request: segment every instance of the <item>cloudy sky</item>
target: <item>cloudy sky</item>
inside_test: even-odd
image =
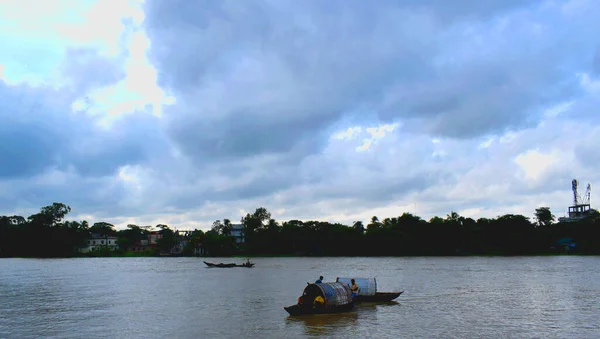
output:
[[[57,200],[73,207],[72,219],[153,225],[164,222],[176,228],[208,228],[214,219],[237,219],[263,205],[279,220],[312,219],[346,222],[413,212],[427,219],[453,211],[472,217],[519,213],[531,216],[535,207],[548,206],[560,217],[571,202],[570,181],[577,177],[583,186],[600,182],[600,7],[595,0],[548,1],[516,0],[376,0],[154,1],[98,0],[3,0],[0,9],[0,214],[29,214]]]

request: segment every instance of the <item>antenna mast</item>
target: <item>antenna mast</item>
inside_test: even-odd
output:
[[[572,185],[573,197],[574,205],[572,206],[577,206],[579,201],[578,196],[578,181],[577,179],[573,179],[572,181]]]
[[[588,184],[587,187],[584,199],[585,199],[584,204],[588,204],[591,205],[591,184]]]

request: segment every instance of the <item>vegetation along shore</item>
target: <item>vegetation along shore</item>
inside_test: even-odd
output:
[[[561,219],[558,223],[548,207],[536,208],[534,221],[522,215],[508,214],[493,218],[467,219],[452,211],[444,217],[434,217],[427,221],[409,213],[381,220],[374,215],[366,225],[360,220],[351,225],[316,221],[292,220],[280,223],[273,219],[267,209],[261,207],[243,217],[237,225],[226,219],[214,221],[211,230],[175,231],[166,225],[144,226],[129,224],[125,229],[116,230],[113,224],[97,222],[90,226],[87,221],[69,221],[65,219],[71,208],[60,202],[41,208],[39,213],[27,217],[17,216],[0,216],[0,257],[41,257],[114,256],[433,256],[490,255],[600,254],[600,218],[597,212],[576,220]]]

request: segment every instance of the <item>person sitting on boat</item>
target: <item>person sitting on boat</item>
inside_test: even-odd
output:
[[[351,289],[353,298],[356,298],[358,295],[359,291],[359,287],[356,283],[354,279],[351,279]]]
[[[325,301],[323,297],[319,295],[314,299],[313,306],[315,308],[320,309],[324,307]]]
[[[319,279],[318,278],[315,282],[315,284],[319,284],[322,283],[323,277],[324,276],[320,276]]]

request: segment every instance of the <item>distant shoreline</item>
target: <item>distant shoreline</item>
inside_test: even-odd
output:
[[[472,258],[476,257],[499,258],[539,257],[553,257],[566,256],[587,257],[600,256],[600,254],[572,253],[541,253],[539,254],[511,255],[489,254],[457,255],[414,255],[398,256],[376,255],[357,255],[353,256],[347,255],[332,256],[300,255],[265,255],[237,256],[166,256],[144,255],[86,255],[74,256],[52,257],[19,256],[9,257],[0,257],[0,260],[5,259],[65,259],[108,258],[164,258],[168,259],[187,258],[205,259],[216,258],[227,258],[233,261],[245,260],[248,258]]]
[[[27,217],[17,216],[0,216],[0,257],[45,258],[108,257],[220,257],[224,258],[269,257],[281,258],[306,257],[470,257],[474,256],[487,257],[553,256],[574,255],[600,255],[600,213],[591,212],[584,218],[555,222],[555,217],[547,207],[537,208],[535,222],[522,215],[508,214],[491,219],[485,218],[474,219],[463,217],[453,211],[443,217],[434,217],[427,221],[409,213],[404,213],[397,217],[380,220],[374,215],[366,225],[359,221],[346,225],[324,221],[310,221],[292,220],[280,223],[272,218],[270,212],[261,207],[241,218],[240,223],[234,224],[228,219],[216,220],[210,231],[176,231],[167,225],[145,226],[130,224],[123,230],[116,230],[113,224],[99,221],[91,225],[86,221],[68,221],[64,218],[72,209],[60,202],[41,208],[39,213]]]

